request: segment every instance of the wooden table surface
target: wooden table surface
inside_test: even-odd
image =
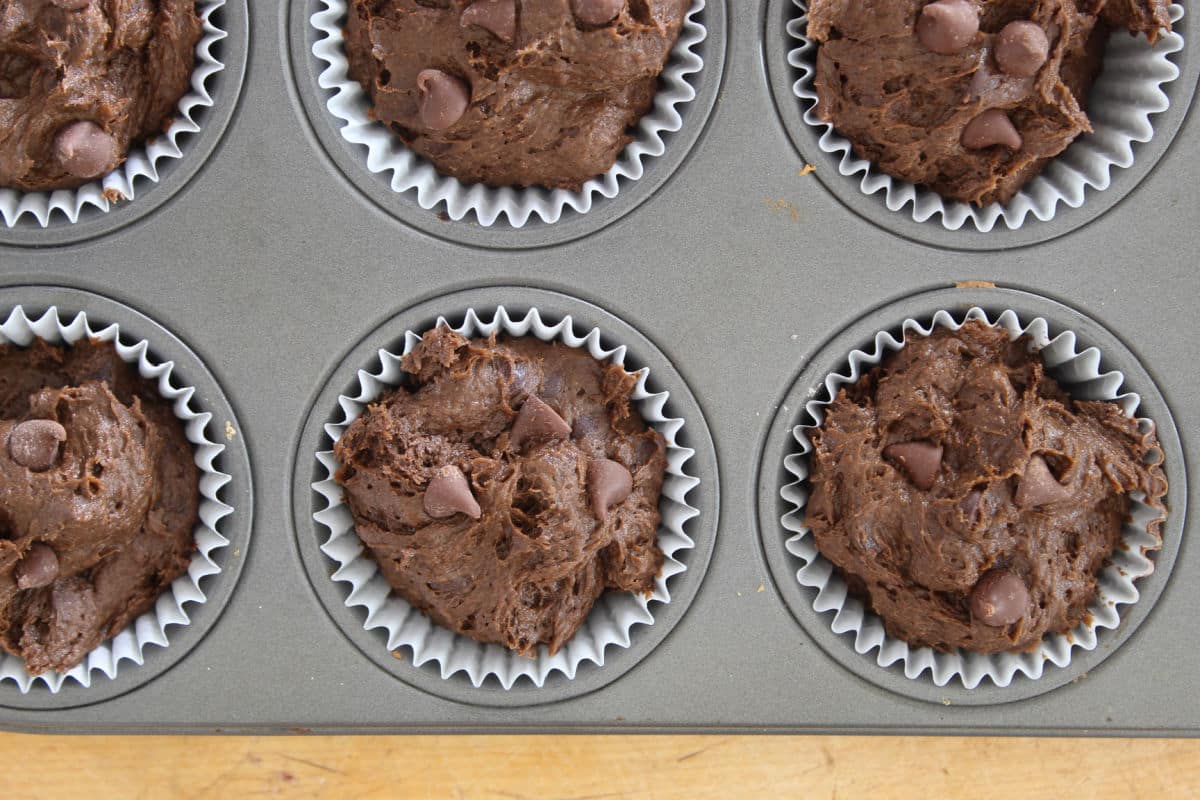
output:
[[[819,798],[999,798],[1065,800],[1200,798],[1200,741],[963,738],[738,736],[214,737],[79,737],[0,734],[0,798],[240,798],[492,798],[498,800],[595,800],[625,798],[777,798],[812,800]]]

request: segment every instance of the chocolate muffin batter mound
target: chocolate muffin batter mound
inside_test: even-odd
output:
[[[1166,479],[1160,466],[1145,463],[1162,457],[1154,434],[1142,434],[1114,403],[1073,401],[1046,372],[1040,356],[1029,351],[1026,337],[1011,343],[1005,331],[971,321],[956,332],[940,328],[927,338],[915,337],[851,386],[841,389],[811,439],[814,446],[806,520],[821,553],[840,568],[850,587],[881,617],[889,634],[912,645],[983,652],[1031,650],[1048,633],[1065,633],[1085,618],[1096,588],[1096,575],[1118,546],[1130,506],[1129,492],[1138,491],[1165,516]],[[1158,539],[1161,519],[1148,529]]]
[[[665,470],[665,442],[660,433],[647,427],[629,403],[636,379],[617,366],[600,363],[584,351],[530,337],[469,340],[443,327],[429,332],[403,362],[415,385],[386,393],[349,426],[334,448],[341,468],[337,475],[361,536],[392,588],[439,625],[482,642],[496,643],[530,656],[544,643],[555,653],[575,634],[605,589],[649,593],[665,558],[657,545],[658,503]],[[429,501],[447,472],[459,483],[451,495],[437,489],[439,502],[450,495],[459,512]]]
[[[193,528],[198,518],[198,471],[181,423],[152,385],[119,358],[111,344],[94,342],[59,348],[39,340],[26,349],[0,345],[0,648],[24,658],[29,673],[70,670],[91,650],[150,608],[170,582],[185,572],[194,549]],[[57,431],[47,450],[29,437],[31,427]],[[32,463],[31,455],[45,456],[43,463]]]
[[[923,0],[810,0],[807,36],[820,44],[816,59],[817,114],[853,143],[854,152],[894,177],[928,187],[946,198],[983,205],[1007,202],[1078,136],[1092,131],[1085,109],[1091,83],[1099,73],[1110,30],[1145,33],[1153,43],[1159,31],[1170,29],[1167,0],[955,0],[933,4]],[[1017,33],[1040,38],[1048,52],[1002,51],[1001,40]],[[948,12],[921,35],[921,18],[935,5]],[[986,125],[969,125],[987,111]]]
[[[0,5],[0,186],[31,191],[75,188],[118,167],[132,145],[168,128],[179,99],[188,89],[201,28],[193,0],[8,0]]]
[[[577,189],[587,180],[608,171],[632,136],[630,130],[652,106],[658,77],[679,34],[690,0],[634,0],[612,4],[612,21],[587,25],[590,11],[577,8],[606,4],[583,0],[438,0],[354,0],[345,31],[350,74],[372,96],[374,117],[389,126],[411,149],[432,161],[442,173],[472,184]]]

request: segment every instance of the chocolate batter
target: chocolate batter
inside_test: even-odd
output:
[[[1079,135],[1092,130],[1085,109],[1089,87],[1099,72],[1109,32],[1120,29],[1147,34],[1151,41],[1170,26],[1166,0],[890,0],[874,3],[857,0],[810,0],[808,37],[820,43],[816,63],[817,114],[853,143],[855,153],[895,177],[931,188],[946,198],[979,204],[1006,203]]]
[[[373,115],[392,129],[413,150],[431,160],[442,173],[472,184],[577,189],[587,180],[608,171],[631,138],[631,130],[652,105],[657,79],[679,34],[690,0],[422,0],[354,0],[345,32],[351,76],[362,84],[374,101]]]
[[[193,67],[193,51],[202,31],[192,0],[6,0],[0,3],[0,186],[29,191],[75,188],[113,170],[123,161],[132,145],[168,128],[178,100],[187,91]]]
[[[403,362],[415,388],[389,392],[352,423],[336,445],[339,474],[358,532],[390,584],[412,604],[442,626],[482,642],[497,643],[529,656],[543,643],[554,653],[573,636],[605,589],[650,593],[664,558],[657,544],[658,502],[665,469],[665,441],[659,433],[647,427],[629,403],[636,379],[618,367],[597,362],[585,351],[527,337],[470,341],[446,328],[430,331]]]
[[[1151,505],[1165,512],[1166,479],[1160,466],[1147,466],[1146,457],[1162,458],[1154,434],[1144,435],[1113,403],[1073,401],[1046,372],[1039,354],[1028,352],[1026,338],[1010,343],[1005,331],[972,321],[956,332],[938,328],[929,338],[915,338],[837,396],[812,439],[814,446],[806,519],[821,553],[842,569],[848,583],[883,620],[888,633],[913,645],[984,652],[1030,650],[1048,633],[1064,633],[1083,620],[1096,591],[1096,572],[1110,559],[1130,511],[1129,492],[1142,491]],[[1149,531],[1158,539],[1159,521]]]
[[[153,386],[119,358],[111,344],[95,342],[64,348],[37,341],[28,349],[0,346],[0,539],[0,648],[24,658],[29,673],[69,669],[83,660],[87,653],[148,609],[171,581],[185,572],[194,548],[193,528],[198,517],[198,472],[181,424]]]

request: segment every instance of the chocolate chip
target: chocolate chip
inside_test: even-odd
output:
[[[916,25],[917,38],[926,49],[939,54],[953,54],[970,44],[979,30],[979,13],[977,7],[967,0],[938,0],[923,7]]]
[[[1015,494],[1015,503],[1022,508],[1029,508],[1070,499],[1073,494],[1071,490],[1059,483],[1042,456],[1034,455],[1029,462]]]
[[[510,436],[511,443],[518,448],[528,441],[567,438],[571,433],[571,427],[547,404],[535,395],[530,395],[523,404],[513,424]]]
[[[981,490],[973,490],[966,495],[959,503],[959,508],[964,518],[969,522],[974,522],[976,518],[981,504],[982,494]]]
[[[970,594],[970,604],[972,616],[984,624],[995,627],[1004,627],[1018,621],[1027,613],[1030,603],[1030,593],[1021,578],[1008,570],[994,569],[987,572],[977,581]]]
[[[93,178],[104,174],[115,168],[119,162],[120,156],[115,138],[106,132],[93,121],[80,120],[68,124],[61,128],[56,135],[54,143],[56,158],[65,171],[78,178]]]
[[[477,0],[462,12],[460,23],[463,27],[474,25],[482,27],[504,42],[512,42],[516,32],[516,15],[515,0]]]
[[[14,574],[18,588],[24,590],[44,587],[50,585],[57,578],[59,570],[58,560],[55,552],[50,546],[38,541],[32,545],[15,567]]]
[[[961,136],[961,142],[966,149],[982,149],[995,145],[1002,145],[1017,151],[1022,145],[1022,138],[1004,111],[997,109],[988,109],[979,114],[966,125]]]
[[[53,4],[65,10],[80,10],[90,5],[91,0],[52,0]]]
[[[931,488],[937,476],[940,467],[943,450],[941,446],[925,441],[914,441],[890,445],[884,449],[884,457],[896,461],[914,485],[925,490]]]
[[[60,446],[66,439],[66,432],[62,425],[53,420],[27,420],[11,428],[8,441],[8,450],[12,460],[34,472],[40,472],[50,469],[58,459]]]
[[[602,522],[606,520],[609,509],[623,502],[632,491],[632,477],[628,469],[620,463],[609,459],[596,459],[590,463],[588,473],[588,485],[593,511]]]
[[[585,413],[577,416],[572,427],[571,438],[576,441],[584,441],[591,437],[606,436],[609,428],[607,417],[601,412]]]
[[[577,20],[581,23],[588,26],[605,26],[615,19],[625,5],[625,0],[572,0],[572,9]]]
[[[1045,31],[1035,23],[1027,21],[1015,21],[1006,25],[996,37],[994,52],[996,62],[1005,73],[1020,77],[1030,77],[1035,76],[1048,57],[1050,44]]]
[[[426,69],[419,72],[416,82],[420,97],[420,114],[423,124],[431,130],[442,130],[450,127],[464,115],[470,102],[471,87],[461,79],[436,69]]]
[[[57,626],[61,630],[84,629],[90,624],[95,624],[96,608],[95,590],[82,578],[75,577],[62,581],[56,582],[51,591],[51,602]]]
[[[428,516],[439,519],[450,517],[458,513],[463,513],[475,520],[481,518],[481,509],[474,497],[469,483],[465,475],[457,466],[449,465],[441,468],[427,486],[423,499],[423,508]]]

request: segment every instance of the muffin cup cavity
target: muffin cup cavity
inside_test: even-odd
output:
[[[159,362],[150,353],[150,342],[123,338],[119,324],[93,325],[84,311],[68,317],[52,306],[36,318],[28,316],[23,306],[17,305],[0,326],[0,344],[24,347],[39,338],[54,344],[70,344],[91,339],[114,344],[120,359],[136,367],[140,376],[156,384],[159,394],[170,403],[175,416],[183,422],[185,435],[193,447],[195,463],[200,472],[199,487],[200,496],[199,513],[194,532],[196,548],[186,573],[180,576],[157,598],[153,609],[142,614],[120,632],[91,651],[82,662],[67,672],[50,671],[37,676],[29,675],[21,658],[7,653],[0,654],[0,684],[12,680],[25,695],[38,681],[56,695],[70,678],[84,687],[92,687],[95,670],[114,680],[123,661],[144,664],[147,646],[168,647],[170,626],[189,626],[188,604],[203,604],[209,600],[202,586],[205,578],[223,572],[214,554],[231,543],[220,531],[221,523],[234,509],[220,499],[223,488],[233,479],[215,465],[225,446],[212,440],[207,429],[213,414],[196,408],[194,387],[181,384],[174,375],[174,361]]]
[[[839,570],[819,552],[804,521],[811,446],[809,432],[824,423],[824,410],[843,386],[850,385],[913,337],[927,337],[939,326],[955,331],[973,319],[1004,330],[1012,340],[1027,334],[1052,375],[1074,399],[1111,401],[1128,417],[1135,418],[1143,434],[1155,430],[1153,421],[1135,416],[1141,400],[1138,394],[1123,390],[1125,376],[1119,371],[1102,371],[1101,354],[1094,346],[1079,350],[1075,333],[1066,330],[1051,339],[1047,320],[1038,316],[1025,324],[1013,310],[1005,310],[992,320],[978,306],[957,317],[945,309],[936,312],[928,326],[912,318],[903,320],[900,340],[887,331],[878,332],[869,348],[852,350],[843,369],[825,376],[822,392],[806,402],[801,422],[791,430],[798,448],[784,458],[784,470],[794,480],[780,489],[786,510],[780,522],[789,535],[784,546],[796,565],[795,578],[805,589],[817,614],[832,613],[829,625],[835,634],[851,636],[856,653],[873,657],[881,668],[901,664],[906,678],[919,681],[927,670],[932,681],[941,688],[957,678],[966,689],[974,689],[987,679],[999,687],[1008,687],[1018,673],[1035,680],[1041,678],[1047,663],[1066,668],[1076,647],[1089,651],[1098,647],[1098,629],[1116,629],[1121,623],[1120,606],[1136,603],[1140,596],[1135,582],[1150,575],[1156,566],[1149,554],[1159,546],[1150,528],[1165,517],[1138,493],[1131,493],[1131,514],[1122,529],[1122,540],[1111,561],[1098,575],[1097,593],[1088,609],[1088,617],[1065,634],[1048,634],[1031,652],[984,654],[961,651],[940,652],[928,647],[914,647],[887,634],[881,619],[850,592]]]
[[[131,147],[126,159],[117,169],[76,189],[28,192],[0,187],[0,215],[8,228],[13,228],[25,214],[31,215],[42,228],[50,226],[58,214],[71,224],[77,222],[89,206],[106,213],[121,203],[134,201],[139,183],[143,180],[158,184],[164,161],[185,158],[190,139],[200,132],[202,110],[214,106],[209,79],[226,67],[217,54],[217,44],[228,36],[215,19],[228,0],[203,0],[196,5],[202,28],[194,53],[195,61],[189,89],[178,101],[174,118],[165,132]]]
[[[666,153],[666,138],[682,129],[684,121],[680,108],[698,97],[694,79],[705,64],[697,49],[709,34],[702,20],[707,0],[694,0],[661,75],[652,108],[638,121],[633,138],[606,173],[588,180],[578,191],[542,188],[491,187],[481,184],[467,184],[439,173],[432,163],[408,149],[390,129],[370,116],[371,98],[349,74],[343,29],[348,7],[347,0],[319,0],[319,8],[308,20],[318,36],[311,51],[323,66],[318,78],[328,112],[338,120],[339,133],[346,142],[365,147],[365,165],[371,173],[391,172],[388,184],[394,193],[414,191],[418,205],[425,210],[442,209],[452,220],[461,220],[471,214],[481,226],[493,226],[503,217],[512,228],[523,228],[534,216],[546,223],[555,223],[569,210],[586,215],[598,200],[615,198],[624,183],[642,179],[648,160]]]
[[[1016,231],[1032,217],[1043,222],[1053,219],[1061,204],[1073,209],[1083,206],[1089,189],[1100,191],[1109,188],[1115,169],[1132,167],[1135,157],[1135,144],[1149,142],[1154,135],[1153,115],[1166,111],[1170,104],[1164,86],[1180,77],[1180,70],[1170,58],[1184,47],[1183,37],[1176,31],[1161,35],[1152,46],[1142,34],[1136,37],[1115,30],[1107,43],[1102,71],[1091,88],[1087,112],[1095,131],[1080,136],[1006,204],[993,203],[982,206],[946,199],[933,190],[894,178],[854,152],[851,142],[835,130],[832,124],[816,116],[817,91],[814,84],[819,44],[806,37],[808,0],[792,0],[796,13],[785,25],[790,48],[786,61],[798,76],[791,89],[803,108],[803,122],[818,134],[817,145],[843,177],[856,180],[863,195],[880,194],[888,210],[910,214],[914,222],[921,223],[936,218],[946,230],[957,231],[968,225],[981,232],[991,231],[998,223]],[[1177,2],[1168,8],[1173,25],[1185,16],[1183,6]]]
[[[333,479],[338,467],[332,448],[316,453],[318,473],[325,476],[311,487],[325,502],[312,517],[325,532],[319,549],[338,566],[330,578],[346,585],[345,606],[365,611],[364,630],[384,629],[387,651],[411,650],[412,663],[418,667],[432,662],[445,680],[462,671],[477,689],[490,677],[507,691],[524,678],[540,689],[555,671],[571,681],[584,661],[603,666],[607,647],[629,648],[637,625],[653,625],[657,606],[671,603],[669,579],[687,570],[681,553],[696,546],[684,528],[700,512],[687,502],[687,495],[700,483],[685,467],[696,451],[679,443],[685,420],[667,416],[668,391],[655,392],[648,388],[649,369],[638,370],[632,401],[647,424],[660,432],[667,441],[667,467],[659,505],[661,518],[657,541],[666,558],[649,597],[627,592],[605,591],[573,638],[553,656],[544,644],[533,658],[523,657],[499,645],[481,643],[438,626],[393,592],[357,535],[341,486]],[[557,341],[573,348],[583,348],[596,359],[623,367],[626,346],[605,347],[598,327],[580,333],[569,315],[552,325],[534,308],[516,318],[499,305],[492,314],[469,309],[462,324],[455,326],[442,317],[437,320],[466,337],[485,337],[495,333],[516,337],[533,336],[544,342]],[[405,334],[402,354],[378,350],[380,366],[374,371],[359,369],[356,387],[338,398],[342,420],[324,425],[330,443],[337,441],[368,403],[406,380],[400,361],[422,338],[410,329]]]

